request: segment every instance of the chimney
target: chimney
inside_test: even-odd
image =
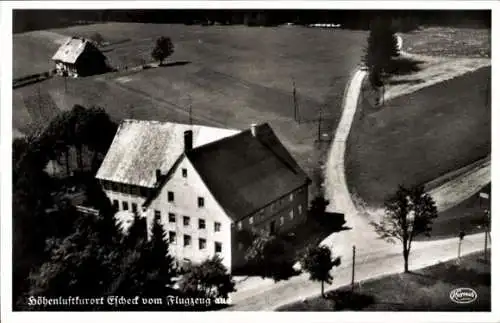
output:
[[[186,130],[188,131],[184,131],[184,151],[186,152],[192,149],[193,143],[193,131],[191,130]]]
[[[257,127],[258,125],[254,123],[252,123],[251,126],[251,133],[253,137],[256,137],[257,133]]]
[[[156,182],[159,182],[161,178],[162,174],[161,175],[161,171],[160,169],[156,169],[156,173],[155,171],[156,177]]]

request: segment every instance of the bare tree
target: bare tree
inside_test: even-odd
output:
[[[378,223],[372,221],[371,223],[380,238],[392,243],[398,240],[403,244],[404,272],[408,272],[408,260],[411,249],[411,245],[415,237],[419,235],[430,236],[432,222],[438,215],[435,203],[431,196],[425,193],[423,186],[417,186],[410,189],[400,186],[395,195],[386,200],[385,205],[385,215]]]

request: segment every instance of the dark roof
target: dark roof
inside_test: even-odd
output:
[[[299,166],[274,133],[268,123],[256,126],[256,136],[252,136],[251,129],[240,133],[196,148],[186,153],[187,156],[215,198],[233,220],[237,221],[259,210],[272,202],[309,183],[309,178]]]

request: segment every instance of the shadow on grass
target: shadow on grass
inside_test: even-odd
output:
[[[398,85],[407,84],[412,85],[419,84],[424,82],[424,80],[420,79],[416,79],[414,80],[390,80],[386,83],[389,85]]]
[[[349,290],[341,290],[327,293],[324,297],[317,297],[286,305],[277,309],[277,311],[347,311],[352,310],[359,311],[375,303],[375,298],[374,296],[356,292],[352,292]]]
[[[370,305],[375,304],[375,298],[374,296],[356,292],[352,292],[348,290],[339,291],[333,292],[327,295],[327,297],[332,299],[335,303],[334,309],[338,311],[347,310],[361,310]]]
[[[405,57],[398,57],[393,59],[392,59],[386,72],[391,75],[406,75],[418,72],[422,69],[421,64],[425,62]]]
[[[158,67],[167,67],[182,66],[187,65],[191,63],[191,61],[176,61],[174,62],[170,62],[159,65]]]
[[[434,285],[439,282],[447,283],[453,285],[466,285],[471,287],[482,286],[491,286],[491,276],[489,272],[481,273],[476,270],[462,267],[458,264],[448,264],[443,268],[436,269],[437,267],[430,268],[429,273],[412,272],[408,273],[418,278],[419,283],[428,287]]]

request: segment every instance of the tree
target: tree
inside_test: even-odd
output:
[[[324,217],[326,209],[326,208],[329,204],[329,201],[324,198],[323,196],[319,195],[317,195],[311,202],[310,212],[313,217],[320,220]]]
[[[200,264],[193,264],[188,267],[179,284],[182,292],[190,296],[212,298],[228,298],[228,294],[235,291],[235,284],[231,276],[223,265],[220,257],[215,256],[212,258],[206,260]]]
[[[175,264],[175,259],[169,254],[169,244],[167,240],[166,233],[159,217],[154,219],[154,220],[151,232],[151,238],[146,245],[146,263],[150,277],[146,283],[146,293],[150,296],[157,296],[157,297],[165,295],[167,290],[171,290],[174,278],[177,274],[177,270]]]
[[[96,43],[98,45],[96,46],[101,46],[104,40],[103,36],[99,33],[97,32],[90,36],[90,39]]]
[[[31,287],[29,295],[39,296],[66,296],[75,295],[76,290],[79,297],[90,297],[97,295],[106,295],[108,288],[120,272],[120,265],[123,254],[117,239],[106,239],[106,233],[102,229],[102,217],[89,215],[81,217],[76,225],[75,232],[58,242],[53,242],[50,258],[37,271],[30,275]],[[118,236],[117,233],[110,236]]]
[[[431,196],[425,193],[424,188],[422,185],[409,189],[400,185],[395,195],[389,198],[385,202],[385,216],[378,222],[370,222],[380,238],[392,243],[398,240],[402,243],[403,248],[404,268],[404,272],[408,272],[408,260],[411,249],[411,245],[415,237],[419,235],[430,236],[432,222],[438,215],[435,203]]]
[[[156,44],[151,54],[152,58],[160,62],[160,65],[162,65],[164,60],[168,57],[172,55],[174,51],[174,46],[170,38],[168,37],[164,37],[162,36],[156,40]]]
[[[130,249],[134,249],[143,242],[147,240],[147,230],[146,223],[145,219],[139,216],[138,212],[134,212],[134,216],[131,224],[128,229],[127,233],[124,238],[124,246]]]
[[[396,36],[392,27],[392,20],[385,17],[377,17],[370,23],[370,32],[368,37],[364,60],[367,67],[371,70],[372,68],[383,73],[389,66],[392,57],[399,55]]]
[[[330,273],[331,269],[335,266],[336,267],[340,266],[341,262],[340,257],[332,259],[331,250],[326,246],[316,246],[308,249],[304,255],[301,260],[301,264],[302,268],[310,274],[310,280],[315,281],[321,281],[321,293],[323,297],[325,297],[324,290],[324,282],[330,284],[333,278]]]
[[[274,235],[263,235],[254,233],[254,238],[252,243],[245,254],[245,258],[252,269],[256,269],[261,277],[269,277],[276,281],[287,279],[295,274],[295,270],[293,268],[294,259],[292,259],[288,251],[291,249],[282,237]]]

